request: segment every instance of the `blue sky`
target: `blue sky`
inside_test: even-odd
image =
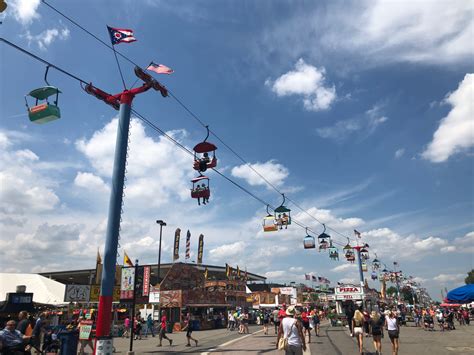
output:
[[[414,1],[401,3],[386,1],[350,2],[224,1],[81,1],[59,2],[51,0],[52,4],[105,41],[109,41],[105,25],[133,29],[138,42],[117,45],[117,50],[143,66],[152,61],[174,68],[175,74],[158,77],[182,102],[269,181],[324,223],[349,237],[356,228],[386,264],[397,260],[406,273],[417,277],[436,299],[441,288],[459,285],[474,263],[473,108],[474,75],[472,34],[474,5],[472,1]],[[4,271],[22,272],[94,267],[96,249],[103,250],[117,113],[82,90],[77,82],[51,69],[48,80],[63,91],[60,100],[62,119],[41,126],[29,123],[22,95],[43,84],[45,66],[3,44],[1,48],[0,123],[0,204],[1,256]],[[211,172],[212,204],[199,207],[189,196],[189,180],[194,176],[191,158],[136,119],[132,120],[130,154],[120,250],[146,264],[157,261],[157,218],[169,222],[164,232],[164,261],[170,261],[174,228],[191,229],[194,259],[199,233],[205,234],[204,263],[217,264],[229,263],[266,276],[273,281],[303,281],[305,272],[325,276],[333,281],[357,279],[355,266],[330,261],[327,255],[302,249],[304,230],[293,224],[287,231],[262,234],[261,219],[266,213],[264,206]],[[2,15],[1,36],[111,93],[121,91],[121,82],[112,52],[37,0],[15,0]],[[135,99],[134,108],[189,148],[206,137],[204,129],[173,100],[149,91]],[[209,139],[218,145],[219,169],[272,205],[280,204],[280,196],[213,137]],[[294,218],[320,232],[322,227],[290,202]],[[128,86],[135,80],[132,65],[120,60]],[[334,234],[335,240],[343,244],[344,239]]]

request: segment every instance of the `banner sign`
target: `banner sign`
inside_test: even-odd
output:
[[[89,302],[90,296],[90,286],[88,285],[66,285],[65,297],[64,301],[67,302]]]
[[[144,267],[143,278],[143,282],[142,295],[145,296],[149,296],[150,278],[150,266],[146,266]]]
[[[133,267],[125,267],[123,268],[122,268],[120,292],[120,299],[123,300],[132,300],[133,298],[133,292],[135,273],[135,268]]]
[[[179,250],[180,236],[180,232],[181,232],[180,228],[177,228],[175,232],[174,247],[173,257],[173,261],[176,261],[178,258],[179,260]]]
[[[293,295],[294,291],[293,293],[294,288],[292,287],[280,287],[280,293],[282,294],[289,295]]]
[[[198,251],[197,264],[202,264],[203,254],[203,249],[204,241],[203,242],[204,237],[203,234],[200,234],[199,238]]]

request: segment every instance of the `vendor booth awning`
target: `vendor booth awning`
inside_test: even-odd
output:
[[[473,302],[474,300],[474,284],[469,284],[464,286],[463,286],[452,290],[447,293],[447,297],[446,298],[450,301],[448,302],[465,303]]]

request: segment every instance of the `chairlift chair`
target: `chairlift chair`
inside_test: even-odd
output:
[[[200,199],[202,198],[205,205],[207,200],[207,203],[210,196],[209,179],[209,178],[205,176],[201,175],[191,180],[191,181],[193,185],[191,191],[191,197],[197,199],[198,199],[198,203],[200,204]],[[200,186],[199,183],[201,183],[201,181],[204,186]]]
[[[278,226],[274,215],[269,213],[268,209],[269,207],[267,204],[267,215],[263,220],[263,231],[266,232],[271,232],[276,231],[278,230]]]
[[[283,200],[282,204],[274,210],[275,219],[276,219],[278,225],[282,230],[284,225],[287,230],[287,226],[291,224],[291,210],[284,206],[284,203],[286,199],[284,195],[285,194],[282,194]]]
[[[217,148],[213,143],[207,142],[209,135],[209,129],[207,125],[206,127],[207,131],[207,135],[203,142],[198,143],[193,149],[194,151],[194,161],[193,168],[200,172],[204,172],[208,169],[213,168],[217,166],[217,159],[215,155]],[[212,158],[208,156],[212,151]],[[197,154],[203,154],[200,156]]]
[[[314,236],[309,235],[308,232],[308,228],[306,228],[306,234],[307,234],[304,238],[304,248],[307,249],[311,249],[315,248],[315,240]]]
[[[339,260],[339,254],[337,248],[333,246],[332,242],[330,239],[330,244],[328,250],[329,248],[329,255],[330,259],[335,260]]]
[[[45,72],[44,81],[46,82],[47,86],[42,87],[35,89],[28,93],[25,97],[26,106],[28,110],[28,114],[30,121],[36,123],[41,124],[49,122],[61,118],[58,102],[59,93],[62,93],[57,87],[51,86],[47,80],[48,71],[50,66],[48,65]],[[28,103],[27,96],[29,96],[35,99],[35,105],[30,108]],[[48,98],[55,95],[54,103],[49,103]]]

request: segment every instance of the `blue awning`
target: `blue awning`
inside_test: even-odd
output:
[[[452,290],[448,292],[447,297],[448,300],[452,302],[466,303],[474,301],[474,284],[469,284]]]

